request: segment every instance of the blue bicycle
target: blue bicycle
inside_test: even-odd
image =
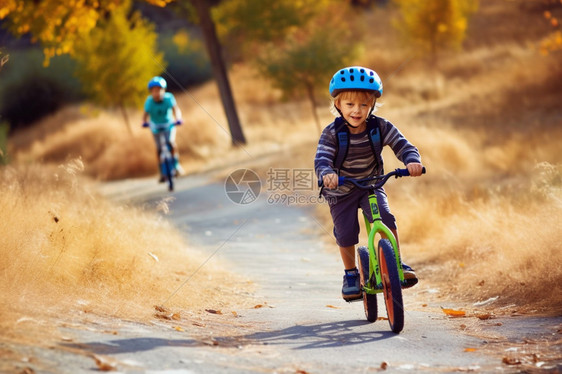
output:
[[[167,182],[169,191],[174,191],[174,179],[177,173],[176,166],[176,161],[172,154],[172,146],[170,142],[166,138],[166,131],[159,131],[157,138],[155,135],[155,139],[157,142],[157,146],[160,151],[159,156],[159,165],[161,174]],[[180,121],[176,121],[173,126],[178,126],[183,123]],[[143,123],[143,127],[147,127],[151,126],[147,123]]]

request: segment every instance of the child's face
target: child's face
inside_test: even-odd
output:
[[[150,93],[152,97],[155,101],[160,101],[162,100],[164,96],[165,90],[164,88],[157,87],[153,87],[150,89]]]
[[[347,94],[343,94],[335,103],[336,107],[340,110],[344,117],[349,123],[351,125],[356,127],[361,125],[365,122],[374,103],[373,97],[362,93],[349,93]]]

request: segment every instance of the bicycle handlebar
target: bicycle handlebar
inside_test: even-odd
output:
[[[179,119],[181,120],[177,120],[172,124],[175,126],[181,126],[183,124],[183,120]],[[148,122],[144,122],[142,125],[143,128],[147,128],[151,126],[150,125]]]
[[[384,175],[359,179],[357,179],[341,176],[338,177],[338,186],[342,186],[345,182],[349,182],[361,189],[377,189],[383,186],[387,182],[390,177],[395,176],[395,178],[403,177],[411,175],[407,169],[395,169],[395,170]],[[323,180],[319,178],[318,183],[319,187],[323,188]],[[422,174],[426,174],[426,169],[424,166],[422,169]],[[373,181],[379,181],[374,184],[369,184]]]

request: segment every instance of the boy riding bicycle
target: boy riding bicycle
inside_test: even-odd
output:
[[[160,157],[162,144],[160,144],[159,137],[161,133],[164,133],[166,144],[170,149],[171,154],[174,159],[175,176],[185,174],[179,162],[179,156],[175,140],[176,136],[176,130],[175,126],[182,123],[180,110],[173,95],[166,91],[167,83],[164,78],[158,76],[151,79],[148,84],[150,94],[145,101],[143,119],[143,127],[150,127],[156,144],[158,165],[160,165],[160,175],[159,182],[164,182],[165,178],[164,173],[160,164]],[[147,121],[150,117],[150,122]]]
[[[407,141],[397,128],[385,119],[371,115],[376,109],[376,99],[381,97],[383,90],[382,83],[377,73],[367,68],[354,66],[342,69],[335,73],[329,85],[329,91],[332,98],[331,112],[338,117],[322,131],[315,158],[315,172],[326,188],[323,193],[328,199],[334,227],[334,235],[341,254],[345,272],[343,279],[342,296],[346,302],[361,298],[360,278],[355,261],[355,246],[358,242],[359,226],[357,212],[360,206],[371,222],[372,220],[368,199],[368,191],[359,189],[348,183],[338,187],[338,175],[358,179],[384,174],[381,152],[383,146],[390,145],[397,158],[405,164],[411,176],[420,176],[422,172],[421,158],[417,148]],[[384,189],[380,188],[376,192],[383,223],[390,228],[398,244],[398,235],[394,216],[390,212]],[[412,285],[418,281],[412,267],[402,264],[405,279],[409,279]]]

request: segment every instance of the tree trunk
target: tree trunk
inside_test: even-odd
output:
[[[232,93],[225,66],[224,60],[222,56],[221,49],[216,33],[215,25],[210,15],[209,5],[206,0],[194,0],[193,2],[196,8],[208,53],[211,61],[214,76],[217,82],[223,106],[229,125],[233,145],[246,144],[246,140],[239,120],[234,102]]]
[[[314,87],[311,83],[306,83],[306,87],[308,95],[311,105],[312,112],[319,134],[322,132],[320,120],[318,116],[316,108],[317,106],[314,91]]]
[[[119,108],[123,116],[123,118],[125,122],[130,135],[133,136],[133,132],[131,126],[126,109],[124,105],[120,103]]]

